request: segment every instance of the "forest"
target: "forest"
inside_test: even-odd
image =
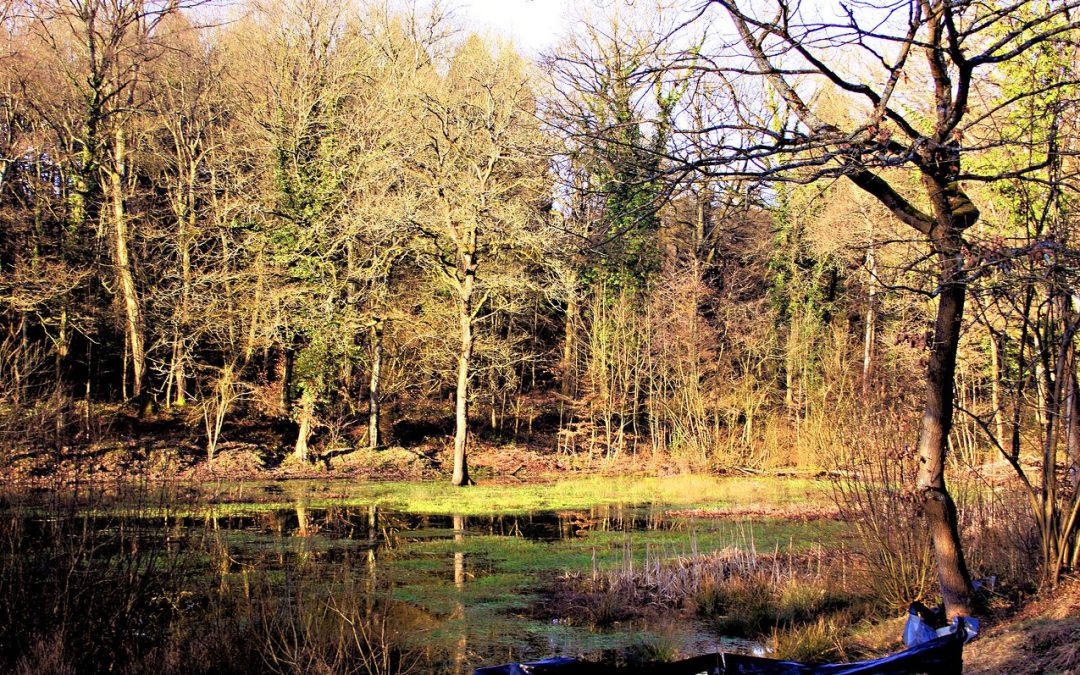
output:
[[[920,522],[948,616],[981,612],[972,581],[980,565],[966,504],[1007,494],[1039,587],[1052,588],[1080,569],[1080,388],[1076,347],[1080,316],[1080,194],[1080,3],[1073,0],[800,2],[794,0],[582,3],[555,46],[540,55],[520,52],[509,39],[467,31],[454,5],[319,0],[0,0],[0,467],[9,485],[139,477],[429,479],[461,485],[553,475],[862,476],[865,484],[839,488],[848,508],[875,509],[870,484],[895,492],[893,507]]]

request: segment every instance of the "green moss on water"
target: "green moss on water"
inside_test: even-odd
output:
[[[355,482],[335,479],[274,482],[266,481],[147,487],[128,498],[101,500],[87,509],[90,514],[132,518],[165,517],[172,519],[185,518],[223,517],[288,509],[300,504],[309,509],[373,506],[415,514],[479,516],[494,515],[519,515],[534,512],[569,511],[611,506],[655,505],[673,509],[712,508],[755,505],[831,504],[831,494],[828,482],[804,478],[720,477],[705,475],[682,475],[662,477],[619,477],[593,476],[519,483],[493,482],[462,488],[443,482]],[[32,501],[23,500],[22,509],[34,509]]]
[[[849,527],[846,523],[830,521],[793,522],[781,519],[764,519],[752,521],[704,520],[685,523],[685,527],[661,530],[613,531],[594,531],[579,537],[550,542],[535,541],[518,537],[471,535],[457,540],[450,538],[413,541],[399,547],[395,564],[407,569],[428,570],[438,567],[434,560],[449,560],[454,553],[464,553],[468,560],[480,555],[497,569],[519,572],[535,572],[589,571],[594,561],[601,570],[620,565],[628,558],[639,564],[646,559],[664,559],[708,553],[731,548],[762,553],[787,552],[798,553],[814,546],[832,547],[845,536]]]
[[[652,627],[625,625],[603,632],[537,620],[532,609],[561,573],[588,575],[594,568],[602,570],[734,548],[766,554],[802,551],[813,545],[833,546],[846,535],[848,525],[826,520],[805,522],[780,519],[699,518],[671,513],[684,510],[830,503],[828,483],[799,479],[679,476],[664,478],[580,478],[534,483],[488,483],[464,489],[441,483],[371,483],[336,481],[224,484],[187,490],[182,498],[125,508],[121,501],[89,509],[112,519],[127,515],[151,531],[158,528],[190,545],[201,583],[216,586],[222,565],[229,570],[222,581],[238,587],[251,577],[283,594],[299,580],[325,591],[343,580],[356,584],[374,570],[373,588],[411,607],[431,625],[423,641],[445,641],[447,651],[454,651],[463,635],[470,649],[536,657],[558,653],[586,653],[625,647],[637,639],[645,651],[663,648],[670,636],[643,637]],[[368,529],[369,507],[376,507],[376,530]],[[678,626],[676,634],[687,639],[686,626]]]
[[[827,483],[811,479],[740,478],[688,475],[667,477],[587,477],[535,483],[492,483],[460,488],[444,482],[372,482],[362,483],[297,481],[285,484],[250,483],[218,486],[204,493],[219,514],[286,508],[300,500],[309,508],[372,505],[418,514],[475,516],[497,514],[510,515],[541,511],[556,511],[586,509],[600,506],[656,504],[674,508],[717,507],[752,504],[784,505],[806,503],[829,503],[830,495]]]

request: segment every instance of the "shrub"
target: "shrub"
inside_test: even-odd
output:
[[[843,651],[840,646],[844,635],[844,630],[838,622],[832,618],[820,617],[816,621],[774,630],[771,643],[774,658],[812,663],[836,660],[843,657]]]

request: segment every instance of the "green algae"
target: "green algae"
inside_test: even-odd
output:
[[[760,504],[779,506],[811,502],[825,504],[831,501],[828,483],[811,479],[785,478],[744,478],[686,475],[662,477],[587,477],[525,483],[492,482],[459,489],[444,482],[391,482],[293,481],[286,483],[246,483],[213,485],[202,488],[201,494],[219,513],[281,509],[299,501],[312,508],[372,505],[410,513],[472,516],[493,514],[513,515],[542,511],[580,510],[606,506],[655,504],[673,508],[718,507]]]
[[[290,585],[282,565],[321,584],[332,583],[336,575],[358,580],[364,578],[395,602],[412,606],[433,624],[424,637],[453,651],[462,639],[480,653],[537,657],[556,653],[586,653],[626,647],[664,651],[672,636],[645,625],[622,625],[596,630],[538,618],[537,608],[560,575],[578,575],[734,548],[749,553],[799,552],[815,546],[834,547],[846,536],[848,525],[830,520],[796,521],[779,518],[705,518],[692,515],[693,509],[720,510],[730,507],[824,505],[831,501],[828,483],[803,479],[680,476],[661,478],[576,478],[538,483],[490,483],[463,489],[440,483],[353,483],[341,481],[221,484],[178,490],[175,498],[145,499],[130,508],[120,498],[92,508],[106,520],[136,517],[143,526],[188,533],[212,546],[197,555],[209,574],[224,564],[223,582],[242,584],[248,571],[257,570],[274,588]],[[675,642],[691,645],[694,626],[678,627]]]

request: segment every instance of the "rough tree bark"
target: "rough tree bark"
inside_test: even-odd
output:
[[[971,582],[960,542],[955,503],[947,489],[944,474],[948,437],[952,423],[954,399],[954,376],[967,286],[962,282],[963,262],[959,247],[959,238],[950,237],[950,244],[935,246],[939,260],[940,292],[926,380],[925,406],[918,439],[919,467],[917,484],[937,561],[941,591],[949,617],[971,614]]]

